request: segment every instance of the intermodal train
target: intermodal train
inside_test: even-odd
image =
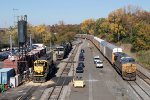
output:
[[[109,60],[109,61],[120,74],[124,80],[136,80],[136,68],[137,68],[135,63],[135,59],[131,57],[124,53],[123,54],[122,48],[116,46],[112,44],[111,44],[104,40],[99,38],[92,35],[82,34],[78,34],[74,37],[79,38],[81,38],[90,40],[99,50],[103,55],[105,57]]]
[[[67,57],[67,56],[71,50],[72,48],[72,44],[69,42],[65,43],[64,43],[59,46],[56,47],[56,58],[57,60],[61,60]]]
[[[51,52],[47,52],[45,55],[34,61],[33,74],[33,82],[44,82],[49,78],[47,77],[51,77],[50,76],[54,70],[53,59],[53,53]]]

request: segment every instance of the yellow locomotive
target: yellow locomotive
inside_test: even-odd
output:
[[[114,65],[114,66],[117,70],[122,76],[123,79],[128,80],[136,80],[136,68],[135,59],[131,57],[130,58],[127,54],[120,52],[121,53],[117,53],[113,54],[116,55],[114,57],[115,61],[113,65]]]
[[[41,57],[37,60],[35,60],[33,70],[33,82],[45,82],[46,81],[49,76],[50,78],[49,74],[50,76],[53,71],[54,71],[53,58],[53,53],[51,52]]]

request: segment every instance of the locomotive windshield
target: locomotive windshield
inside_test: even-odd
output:
[[[57,51],[64,51],[64,48],[56,48]]]
[[[44,66],[45,64],[45,62],[39,62],[35,63],[35,66]]]
[[[124,63],[135,63],[135,59],[131,58],[124,58],[124,60],[123,58],[121,62]]]

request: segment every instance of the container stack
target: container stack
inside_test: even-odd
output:
[[[4,68],[0,69],[0,89],[1,87],[0,91],[1,89],[3,93],[5,89],[6,90],[7,90],[9,86],[10,82],[10,78],[15,76],[15,70],[12,68]]]

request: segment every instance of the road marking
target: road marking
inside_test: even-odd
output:
[[[100,80],[86,80],[87,82],[91,81],[89,82],[96,82]]]
[[[89,100],[93,100],[93,95],[92,92],[93,94],[92,89],[92,81],[89,81]],[[89,80],[92,80],[92,77],[90,73],[89,74]]]

